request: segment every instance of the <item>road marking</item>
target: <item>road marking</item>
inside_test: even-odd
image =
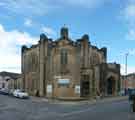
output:
[[[74,115],[82,113],[87,112],[91,110],[92,110],[92,108],[88,108],[88,109],[81,110],[68,113],[64,113],[60,116],[64,117]]]

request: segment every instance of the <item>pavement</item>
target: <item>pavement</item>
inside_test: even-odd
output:
[[[95,104],[101,102],[99,103],[106,102],[116,101],[127,100],[128,98],[128,96],[121,96],[111,97],[107,97],[100,99],[102,98],[96,99],[89,99],[85,100],[87,99],[74,100],[70,99],[70,100],[59,99],[61,100],[55,99],[49,99],[42,97],[44,98],[40,97],[42,98],[39,97],[31,96],[31,98],[33,101],[40,102],[48,102],[52,104],[70,104],[74,105],[81,104]]]
[[[125,97],[106,98],[101,100],[97,100],[95,104],[94,103],[94,102],[88,101],[72,102],[58,101],[52,102],[54,101],[48,101],[48,99],[43,98],[39,98],[33,97],[29,99],[21,99],[15,98],[10,96],[0,95],[0,120],[64,120],[62,119],[67,120],[135,120],[135,113],[131,112],[129,103],[127,98]]]

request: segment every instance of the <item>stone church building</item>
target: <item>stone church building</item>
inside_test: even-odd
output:
[[[51,98],[57,98],[61,99],[62,98],[66,99],[71,98],[92,98],[98,95],[107,96],[115,96],[120,90],[120,65],[115,63],[107,63],[107,48],[104,47],[100,49],[95,46],[91,45],[88,34],[83,35],[82,38],[76,40],[72,40],[69,36],[68,32],[68,28],[62,26],[60,33],[60,37],[55,41],[49,38],[45,35],[41,33],[38,44],[33,45],[29,48],[25,46],[22,46],[22,67],[23,83],[23,87],[29,94],[34,95],[43,96]]]

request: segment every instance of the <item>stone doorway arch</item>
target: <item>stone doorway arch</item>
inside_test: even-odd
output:
[[[110,76],[107,80],[107,95],[115,95],[116,87],[116,81],[114,77],[112,76]]]
[[[81,84],[81,97],[89,97],[90,95],[90,86],[89,75],[82,75]]]

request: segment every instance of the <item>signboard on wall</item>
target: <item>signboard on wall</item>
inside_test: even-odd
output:
[[[80,85],[75,85],[75,92],[76,94],[80,94]]]
[[[52,85],[50,84],[48,85],[47,86],[47,93],[52,93]]]
[[[61,79],[61,76],[54,76],[54,79]]]

